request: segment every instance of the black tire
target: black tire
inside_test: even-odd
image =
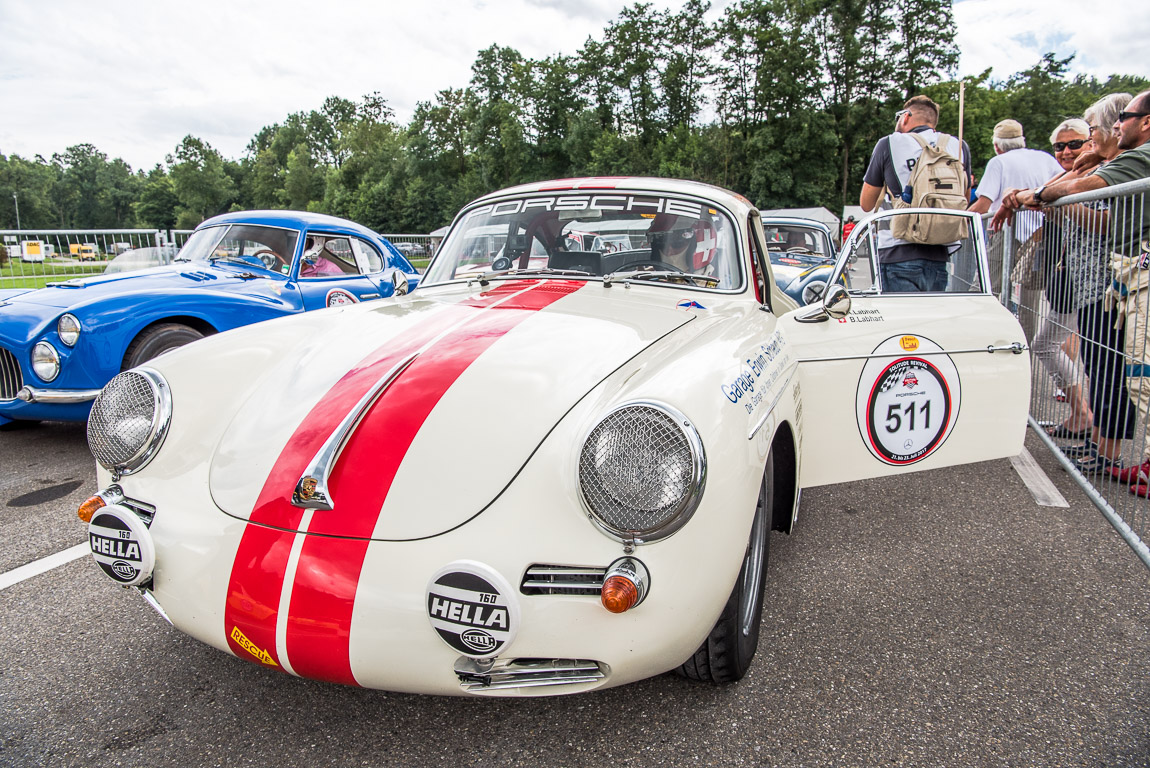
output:
[[[694,654],[675,671],[679,674],[690,679],[720,684],[732,683],[741,679],[749,669],[757,648],[763,604],[763,596],[769,552],[769,540],[772,518],[771,496],[773,488],[774,461],[772,452],[768,457],[761,485],[751,532],[740,573],[729,598],[711,632]]]
[[[125,354],[123,368],[125,370],[138,366],[165,352],[202,338],[204,334],[194,328],[178,323],[163,323],[149,327],[133,340]]]

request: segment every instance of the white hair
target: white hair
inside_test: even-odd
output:
[[[1128,93],[1115,93],[1103,97],[1086,109],[1084,116],[1086,121],[1097,125],[1097,132],[1108,138],[1113,135],[1113,126],[1117,119],[1118,114],[1126,108],[1134,97]]]
[[[1004,153],[1012,150],[1026,148],[1025,138],[1022,136],[1014,138],[998,138],[996,137],[992,139],[994,146],[999,153]]]
[[[1089,138],[1089,126],[1087,122],[1080,118],[1068,118],[1058,125],[1052,132],[1050,138],[1050,143],[1054,144],[1059,136],[1062,132],[1069,131],[1079,135],[1085,138]]]

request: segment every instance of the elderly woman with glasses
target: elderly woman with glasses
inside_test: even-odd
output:
[[[1039,234],[1046,277],[1045,293],[1051,311],[1042,317],[1041,324],[1033,342],[1034,354],[1049,372],[1057,390],[1064,393],[1071,410],[1069,417],[1060,424],[1047,430],[1054,438],[1084,438],[1091,434],[1092,419],[1086,395],[1086,381],[1082,366],[1076,358],[1074,343],[1077,332],[1077,313],[1081,306],[1070,279],[1070,272],[1066,267],[1061,226],[1044,226]],[[1075,160],[1091,147],[1088,124],[1080,118],[1072,118],[1064,121],[1053,130],[1050,139],[1055,157],[1064,171],[1052,181],[1072,170]]]
[[[1125,379],[1124,329],[1115,314],[1106,307],[1105,292],[1110,283],[1109,260],[1110,256],[1109,207],[1105,199],[1047,209],[1048,217],[1057,219],[1061,225],[1064,245],[1064,264],[1075,300],[1085,371],[1090,380],[1090,404],[1093,411],[1091,437],[1085,444],[1064,448],[1065,454],[1076,459],[1076,467],[1085,474],[1108,472],[1125,480],[1121,457],[1122,441],[1133,437],[1137,412],[1130,405]],[[1013,195],[1012,206],[1033,206],[1048,201],[1041,194],[1052,185],[1056,190],[1073,188],[1063,182],[1089,177],[1119,154],[1118,138],[1113,129],[1133,96],[1124,93],[1108,95],[1091,105],[1084,114],[1091,140],[1091,148],[1077,157],[1072,170],[1050,184],[1035,190],[1021,190]]]

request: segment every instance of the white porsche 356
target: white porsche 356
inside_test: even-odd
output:
[[[698,183],[642,178],[593,178],[528,184],[485,196],[460,211],[418,289],[398,297],[274,320],[207,338],[116,376],[95,402],[87,429],[103,490],[82,506],[96,563],[114,581],[134,588],[175,627],[223,651],[282,673],[367,687],[434,694],[541,695],[615,686],[672,670],[697,679],[728,683],[745,675],[756,649],[770,533],[795,526],[801,488],[1013,455],[1022,449],[1030,365],[1021,327],[990,293],[980,219],[968,215],[970,237],[950,246],[946,292],[884,294],[880,275],[829,289],[820,304],[799,309],[775,287],[758,210],[738,194]],[[852,250],[867,265],[890,213],[859,224],[838,260],[836,278]]]

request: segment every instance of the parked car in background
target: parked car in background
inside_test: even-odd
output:
[[[776,283],[782,291],[802,306],[819,302],[824,294],[835,265],[836,254],[829,227],[821,222],[810,219],[774,217],[764,216],[762,220],[767,247]],[[839,283],[849,288],[849,271],[844,270],[839,277]]]
[[[408,257],[420,256],[426,254],[426,247],[420,243],[410,242],[398,242],[393,244],[401,253]]]
[[[795,526],[801,488],[1015,455],[1025,433],[1031,369],[1020,324],[986,289],[950,294],[851,293],[832,276],[822,302],[800,309],[775,286],[760,214],[744,197],[710,185],[664,179],[604,178],[538,182],[487,195],[460,211],[415,293],[286,319],[221,334],[119,374],[99,395],[87,427],[101,492],[81,506],[96,563],[116,583],[137,588],[175,627],[217,648],[275,672],[387,690],[473,696],[562,694],[618,685],[672,670],[697,680],[727,684],[745,675],[756,653],[771,532]],[[978,215],[946,211],[970,223],[972,254],[985,253]]]
[[[0,290],[0,424],[13,420],[84,420],[100,388],[122,370],[137,366],[166,351],[219,331],[304,311],[374,299],[414,288],[419,278],[408,260],[381,237],[352,222],[323,215],[282,211],[255,211],[226,214],[204,222],[191,236],[170,265],[127,272],[115,271],[129,253],[114,259],[106,274],[52,283],[40,290]]]

